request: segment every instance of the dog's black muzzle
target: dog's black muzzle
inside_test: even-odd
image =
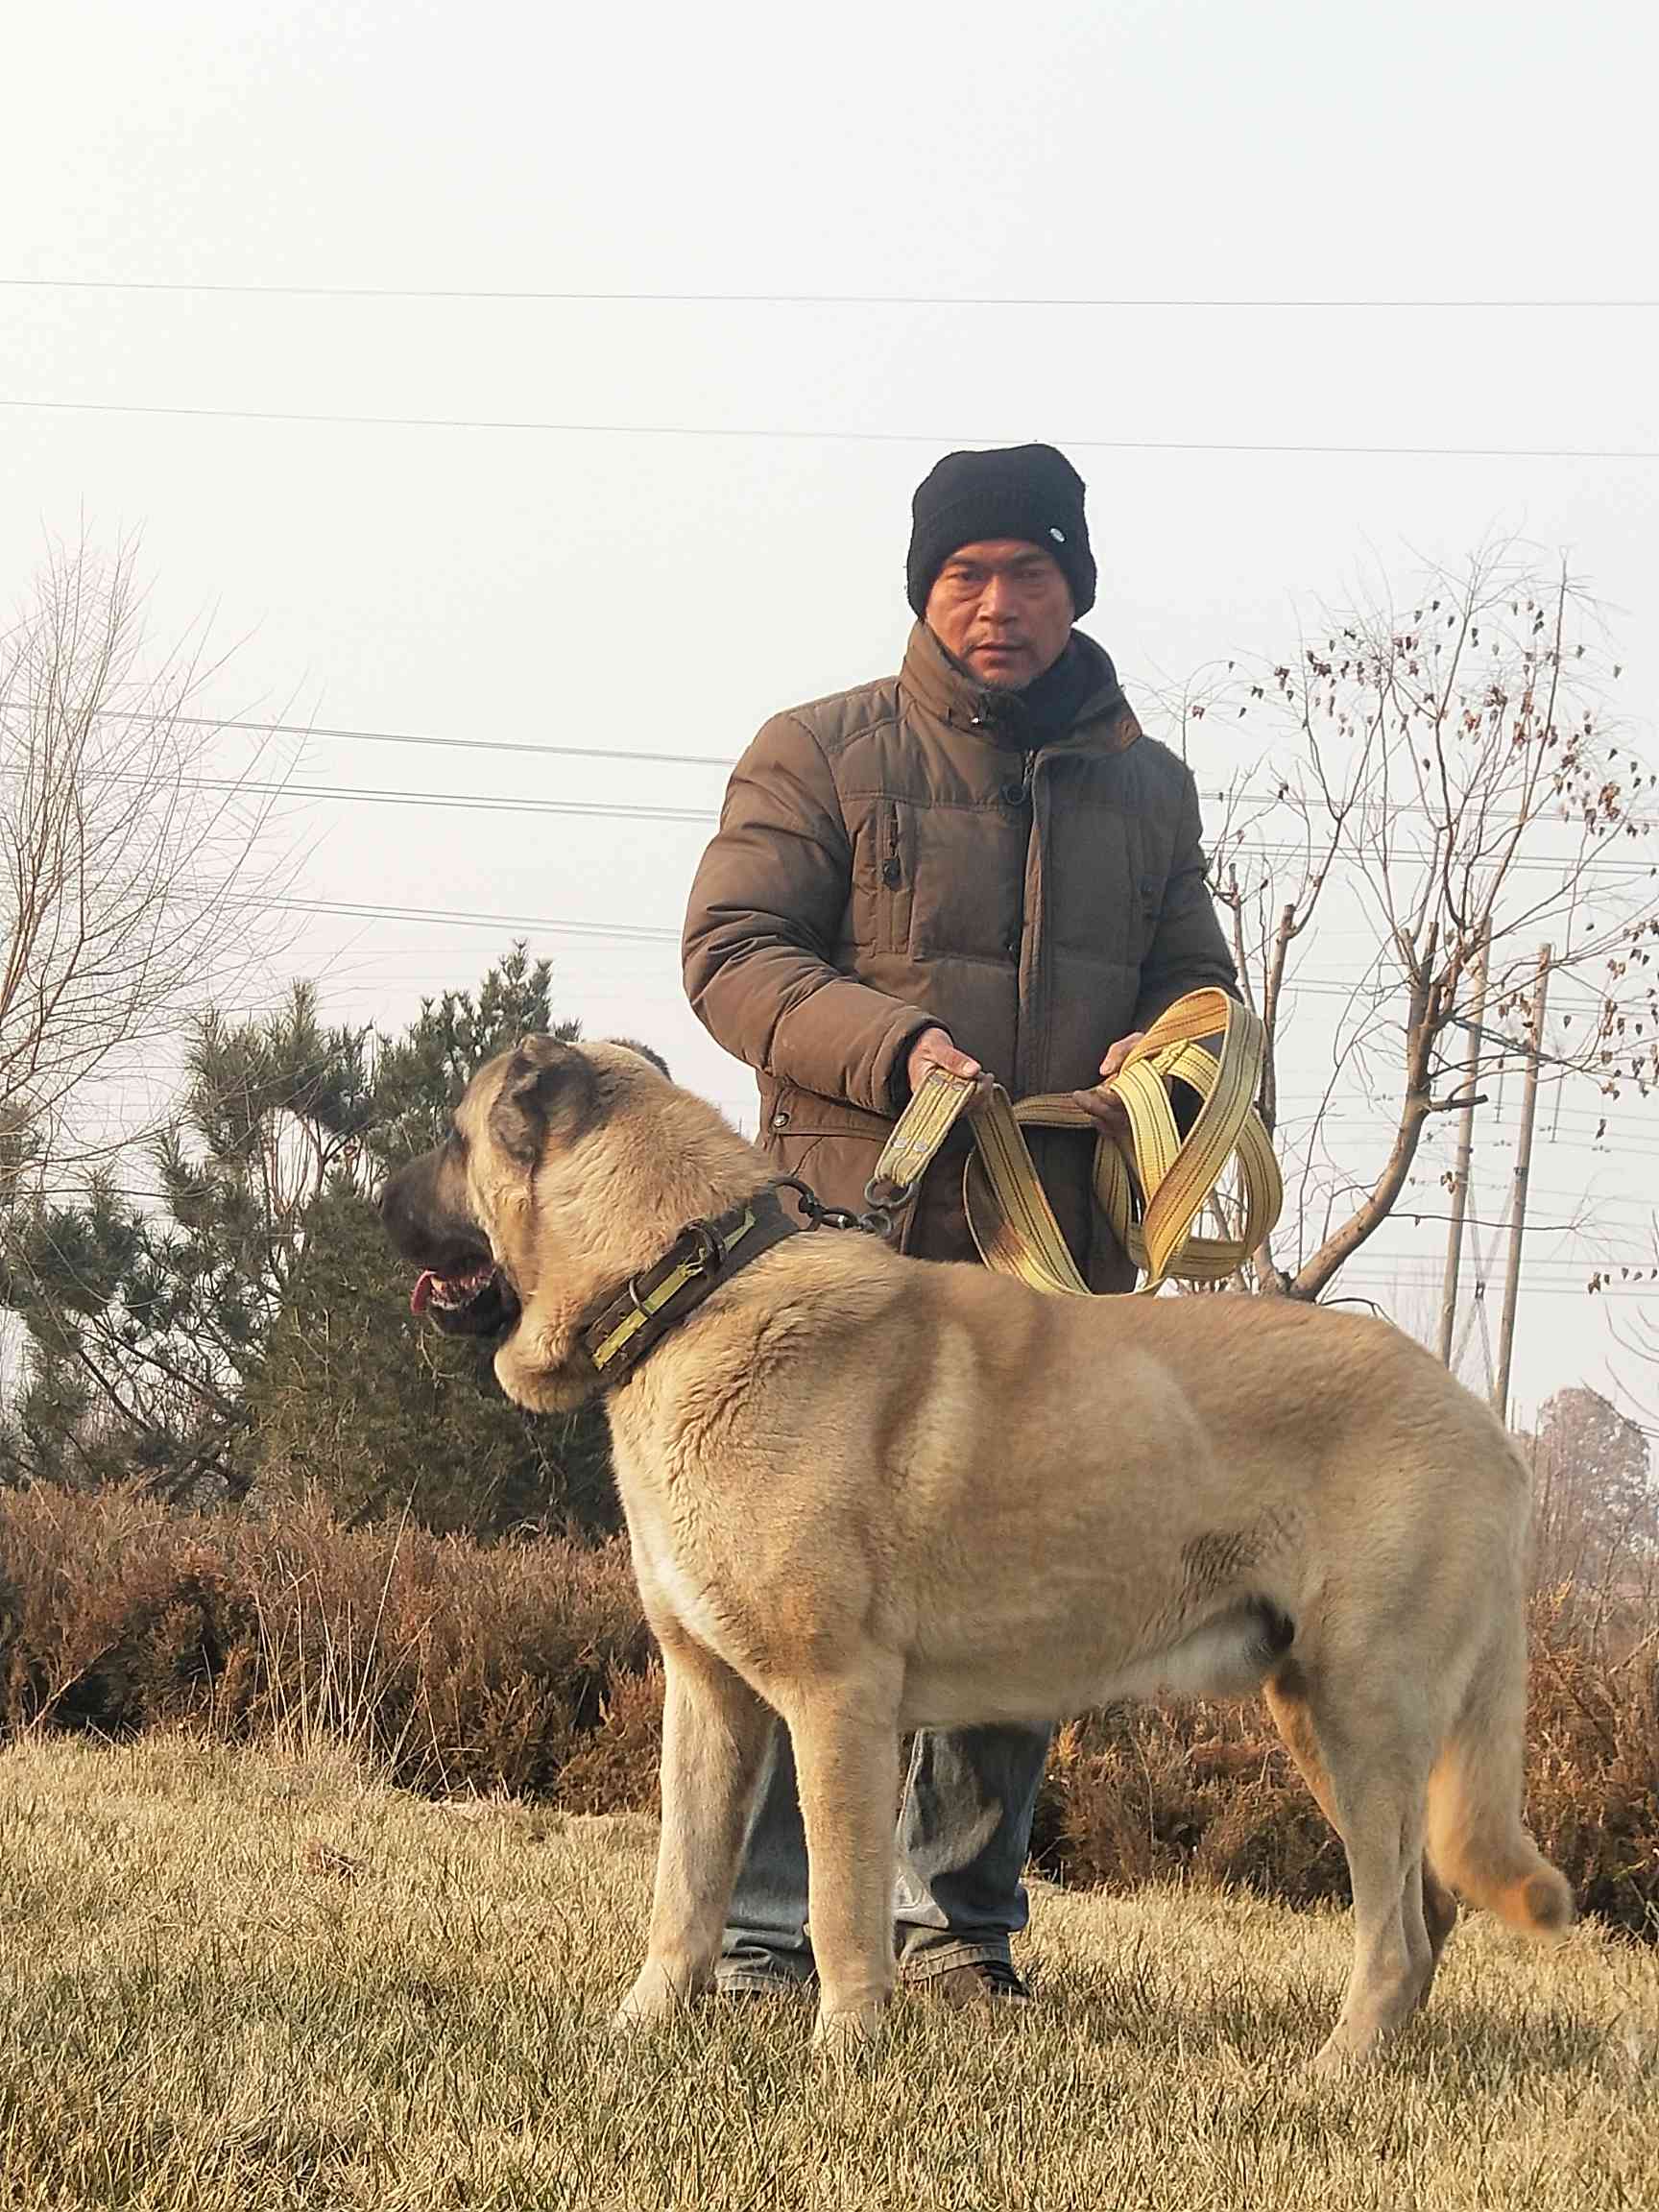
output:
[[[393,1246],[420,1271],[410,1303],[413,1312],[429,1314],[442,1332],[489,1337],[504,1334],[517,1321],[522,1308],[515,1291],[495,1263],[489,1243],[476,1224],[445,1203],[440,1193],[441,1149],[408,1163],[389,1179],[378,1201],[382,1219]]]

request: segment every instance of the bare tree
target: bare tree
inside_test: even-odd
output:
[[[1623,1392],[1645,1419],[1659,1423],[1659,1320],[1654,1312],[1659,1304],[1659,1215],[1650,1221],[1650,1256],[1647,1261],[1599,1269],[1589,1285],[1593,1292],[1622,1290],[1634,1297],[1636,1308],[1634,1322],[1627,1330],[1614,1320],[1610,1331],[1621,1349],[1631,1355],[1646,1371],[1649,1389],[1647,1395],[1626,1388]],[[1647,1432],[1659,1434],[1659,1426]]]
[[[1557,1391],[1541,1408],[1532,1446],[1535,1484],[1533,1549],[1535,1581],[1544,1588],[1571,1582],[1623,1601],[1639,1615],[1659,1566],[1659,1485],[1654,1482],[1650,1446],[1641,1427],[1598,1391],[1580,1386]]]
[[[184,1000],[234,990],[265,934],[259,925],[273,882],[264,841],[273,801],[268,781],[256,795],[246,774],[212,773],[213,724],[190,710],[215,668],[194,640],[148,664],[132,545],[105,560],[84,542],[53,548],[14,626],[0,642],[0,1120],[13,1155],[29,1131],[36,1157],[67,1157],[65,1109],[80,1085],[132,1066],[136,1051],[178,1030]]]
[[[1550,1071],[1584,1075],[1602,1094],[1648,1094],[1659,1080],[1657,778],[1618,741],[1604,701],[1619,669],[1607,656],[1594,606],[1569,575],[1507,547],[1477,556],[1459,575],[1437,574],[1403,612],[1385,601],[1322,620],[1319,639],[1275,666],[1229,668],[1179,706],[1184,727],[1220,716],[1271,730],[1270,753],[1231,790],[1213,859],[1213,883],[1229,918],[1242,987],[1269,1033],[1262,1105],[1288,1168],[1286,1217],[1242,1279],[1295,1298],[1316,1299],[1400,1203],[1431,1119],[1461,1104],[1469,1071],[1484,1082],[1530,1013],[1539,942],[1552,943]],[[1316,1038],[1329,1055],[1312,1112],[1291,1127],[1283,1111],[1286,1046],[1293,1008],[1302,1067]],[[1380,1148],[1363,1154],[1337,1119],[1336,1099],[1359,1092],[1390,1126]],[[1490,944],[1487,1010],[1470,1057],[1465,1010],[1482,943]],[[1317,945],[1317,975],[1302,955]]]

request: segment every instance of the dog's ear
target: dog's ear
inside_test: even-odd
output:
[[[644,1059],[661,1072],[667,1079],[672,1080],[670,1069],[661,1054],[652,1047],[633,1038],[620,1038],[613,1041]]]
[[[490,1136],[519,1165],[535,1165],[549,1132],[568,1140],[576,1136],[591,1118],[598,1103],[597,1082],[591,1065],[580,1050],[544,1034],[524,1037],[515,1049],[489,1115]]]

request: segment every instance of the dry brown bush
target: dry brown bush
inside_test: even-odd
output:
[[[563,1809],[583,1815],[636,1811],[655,1813],[659,1806],[658,1773],[661,1753],[663,1679],[660,1664],[653,1663],[644,1673],[615,1673],[611,1680],[597,1725],[583,1736],[565,1766],[559,1780],[558,1802]]]
[[[553,1794],[566,1760],[646,1661],[648,1647],[624,1547],[590,1549],[554,1537],[491,1549],[405,1527],[341,1528],[313,1502],[270,1516],[181,1514],[132,1494],[73,1495],[42,1488],[0,1499],[0,1719],[10,1733],[44,1726],[117,1735],[188,1719],[233,1736],[270,1730],[347,1739],[409,1786]]]
[[[1040,1862],[1065,1881],[1122,1888],[1154,1877],[1233,1885],[1296,1903],[1349,1894],[1344,1856],[1293,1768],[1260,1703],[1221,1706],[1194,1702],[1172,1708],[1112,1708],[1068,1724],[1060,1733],[1040,1801],[1034,1847]],[[1568,1874],[1582,1910],[1632,1933],[1659,1939],[1659,1623],[1625,1647],[1617,1657],[1597,1631],[1601,1608],[1570,1588],[1539,1596],[1532,1607],[1527,1816],[1542,1847]]]
[[[189,1721],[223,1734],[345,1737],[410,1788],[514,1792],[584,1814],[654,1808],[662,1696],[623,1544],[589,1549],[552,1536],[493,1547],[386,1526],[346,1530],[310,1503],[268,1516],[181,1514],[132,1495],[0,1492],[0,1721],[9,1735],[42,1727],[127,1736],[152,1724]],[[1258,1705],[1108,1709],[1070,1723],[1059,1734],[1039,1810],[1034,1847],[1040,1865],[1070,1884],[1126,1888],[1155,1877],[1239,1887],[1295,1903],[1346,1895],[1346,1862]],[[1569,1586],[1534,1602],[1527,1814],[1542,1845],[1567,1873],[1585,1910],[1628,1931],[1659,1938],[1659,1625],[1622,1619],[1610,1643],[1606,1608]]]

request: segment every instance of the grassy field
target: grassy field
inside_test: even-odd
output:
[[[583,1819],[500,1803],[434,1803],[390,1790],[341,1756],[239,1751],[166,1737],[127,1750],[35,1742],[0,1754],[0,2204],[9,2207],[543,2207],[648,2208],[1252,2207],[1651,2206],[1659,2203],[1659,1972],[1654,1954],[1579,1932],[1561,1949],[1539,1953],[1477,1921],[1458,1929],[1431,2008],[1370,2077],[1332,2086],[1304,2070],[1334,2009],[1345,1966],[1346,1922],[1212,1893],[1159,1890],[1115,1899],[1039,1889],[1027,1956],[1041,1999],[1025,2015],[985,2021],[902,2001],[878,2054],[840,2073],[812,2060],[804,2006],[704,2007],[650,2046],[612,2045],[604,2022],[632,1972],[646,1908],[652,1831],[642,1818]]]

